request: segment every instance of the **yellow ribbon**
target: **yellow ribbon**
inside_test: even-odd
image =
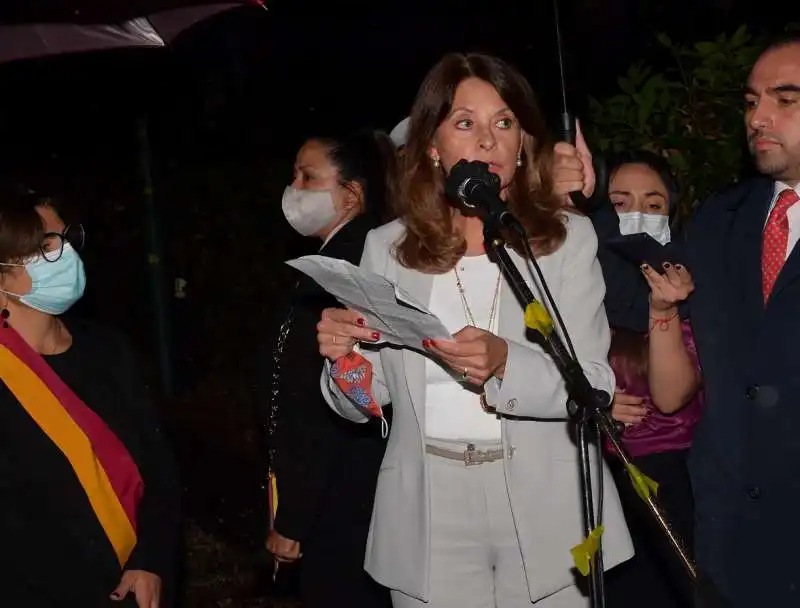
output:
[[[524,315],[525,324],[530,329],[539,333],[546,338],[549,336],[553,329],[553,322],[546,308],[539,301],[535,301],[527,305]]]
[[[599,548],[601,538],[605,527],[601,525],[594,529],[583,542],[571,549],[571,553],[576,567],[583,576],[588,576],[591,570],[593,559]]]
[[[641,499],[646,502],[651,494],[657,494],[659,485],[657,482],[643,474],[634,464],[628,464],[626,468],[630,477],[635,490]]]

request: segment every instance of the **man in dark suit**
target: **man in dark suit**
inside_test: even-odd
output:
[[[743,181],[714,196],[701,206],[684,234],[683,257],[697,288],[688,303],[703,371],[707,402],[704,415],[696,430],[690,463],[696,506],[696,556],[699,568],[728,606],[736,608],[758,605],[780,608],[800,605],[800,572],[795,564],[800,528],[796,524],[800,498],[800,477],[793,468],[800,463],[800,248],[795,246],[800,234],[800,108],[800,38],[773,45],[762,54],[752,70],[746,87],[746,123],[749,147],[760,176]],[[646,326],[647,285],[634,279],[624,290],[610,288],[607,297],[619,299],[607,304],[620,313],[619,324],[634,328]],[[623,278],[606,276],[608,283]],[[656,274],[653,269],[642,268],[642,272]]]
[[[690,303],[708,399],[705,416],[697,429],[690,464],[696,502],[697,562],[732,606],[800,606],[800,574],[794,562],[800,530],[796,525],[800,480],[794,469],[800,462],[800,249],[795,246],[800,232],[800,207],[797,203],[800,178],[800,39],[772,46],[757,60],[746,86],[746,122],[750,152],[763,177],[748,180],[711,199],[699,210],[687,235],[688,264],[698,288]]]

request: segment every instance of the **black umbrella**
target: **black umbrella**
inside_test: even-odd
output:
[[[125,2],[114,2],[107,0],[6,0],[0,6],[0,24],[60,23],[92,25],[124,22],[138,17],[149,16],[173,10],[191,8],[215,3],[207,0],[132,0]],[[253,4],[265,6],[264,0],[225,0],[229,4]]]
[[[136,47],[149,48],[163,47],[173,42],[177,36],[198,23],[216,15],[249,4],[265,5],[253,0],[195,1],[165,0],[127,4],[122,8],[105,6],[89,0],[83,3],[60,3],[49,0],[35,0],[21,5],[0,8],[0,63],[53,55]]]

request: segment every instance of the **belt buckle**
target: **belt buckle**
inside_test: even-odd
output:
[[[477,454],[476,452],[475,445],[471,443],[467,444],[467,448],[464,452],[464,461],[466,467],[477,465],[482,463],[478,460],[474,460],[474,458]]]

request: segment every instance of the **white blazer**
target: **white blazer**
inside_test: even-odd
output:
[[[574,564],[570,550],[584,539],[577,448],[569,436],[566,409],[567,395],[562,377],[549,356],[526,339],[522,308],[506,283],[502,286],[497,333],[509,343],[504,380],[491,379],[486,385],[487,400],[502,417],[502,442],[507,455],[504,461],[506,480],[532,602],[575,584]],[[364,567],[378,583],[424,601],[429,599],[430,527],[429,479],[425,449],[425,355],[408,349],[382,348],[362,352],[373,364],[373,394],[379,405],[393,403],[393,423],[379,477]],[[559,249],[538,261],[572,339],[579,360],[592,386],[613,393],[615,382],[608,360],[610,332],[603,304],[605,286],[597,255],[597,237],[589,220],[573,213],[566,213],[567,238]],[[430,302],[433,276],[400,266],[393,254],[394,246],[406,229],[398,220],[369,232],[360,266],[390,279],[424,305]],[[602,463],[603,484],[604,564],[607,569],[633,556],[633,550],[612,476]],[[366,416],[330,381],[327,365],[321,381],[323,393],[330,406],[340,415],[355,422],[364,422]],[[591,449],[595,498],[599,502],[599,467]],[[530,285],[530,275],[522,258],[509,249],[510,255]],[[541,290],[532,285],[535,296],[542,302]]]

